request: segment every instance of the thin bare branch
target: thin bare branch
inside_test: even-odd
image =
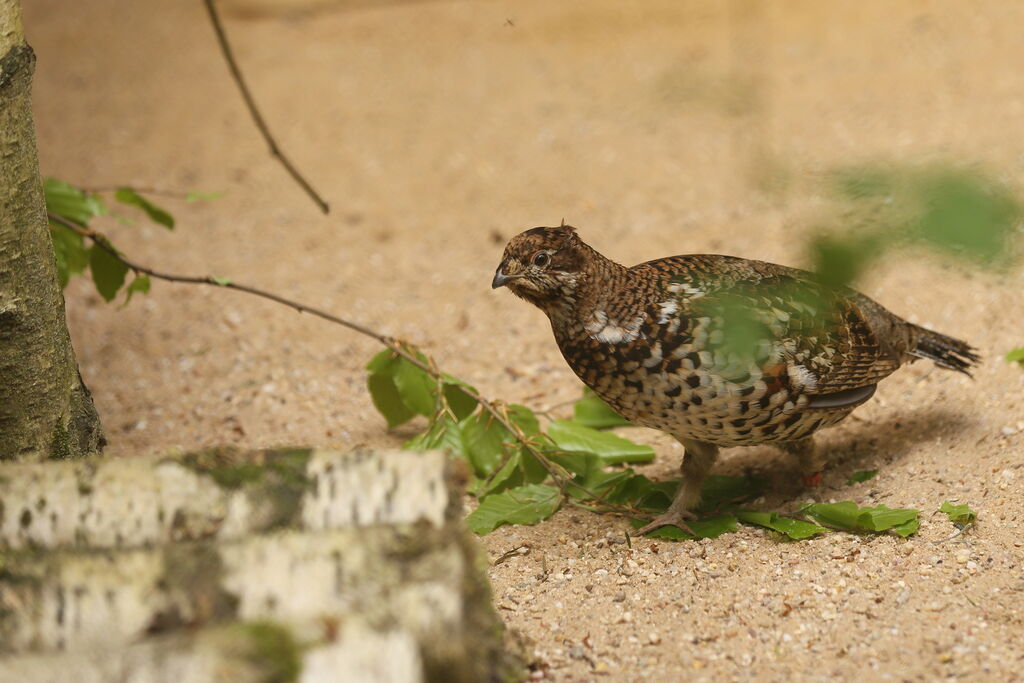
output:
[[[255,124],[266,141],[273,156],[277,158],[282,165],[295,181],[317,205],[324,214],[329,213],[329,206],[299,171],[295,167],[278,145],[256,104],[252,95],[248,88],[233,54],[222,23],[214,5],[214,0],[203,0],[218,40],[219,44],[232,76],[238,87]]]
[[[141,194],[163,197],[174,199],[187,200],[193,193],[184,190],[180,190],[147,186],[123,185],[115,186],[108,186],[86,187],[75,185],[76,188],[88,194],[95,194],[114,193],[124,188],[127,188]]]

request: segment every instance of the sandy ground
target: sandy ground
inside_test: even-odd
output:
[[[836,166],[860,162],[949,160],[980,165],[1024,195],[1024,49],[1020,41],[1024,5],[1014,2],[646,2],[637,11],[620,2],[420,2],[303,13],[233,12],[227,24],[251,85],[282,142],[335,209],[322,217],[267,155],[229,79],[199,2],[25,0],[25,22],[39,58],[35,97],[43,172],[86,186],[133,184],[227,192],[210,205],[168,201],[180,221],[177,231],[107,222],[103,226],[128,255],[168,271],[225,276],[279,292],[421,344],[447,370],[472,382],[487,395],[544,408],[576,397],[580,386],[563,364],[540,312],[488,286],[505,240],[523,228],[566,220],[603,252],[628,264],[674,253],[712,251],[803,266],[807,234],[836,221],[823,179]],[[835,460],[815,498],[924,509],[922,533],[907,540],[837,534],[793,545],[750,529],[702,543],[621,542],[623,521],[568,509],[536,528],[504,528],[483,539],[492,558],[521,545],[528,551],[492,568],[495,599],[508,623],[532,640],[541,674],[557,680],[935,680],[1021,680],[1024,669],[1024,505],[1024,373],[1000,357],[1024,342],[1022,274],[981,274],[917,254],[885,260],[859,286],[896,312],[974,342],[987,358],[974,381],[918,363],[888,379],[855,419],[822,435]],[[162,283],[124,309],[103,304],[87,282],[77,282],[67,292],[68,314],[82,369],[108,430],[111,454],[124,455],[214,444],[398,444],[414,427],[388,432],[368,399],[362,365],[378,348],[367,339],[243,294]],[[716,472],[758,471],[775,485],[763,509],[790,510],[809,496],[797,488],[794,464],[766,448],[727,451]],[[977,528],[952,541],[950,522],[932,512],[945,498],[969,503],[981,514]],[[662,435],[633,428],[628,435],[655,445],[661,456],[645,473],[672,476],[682,451]],[[847,488],[851,471],[876,468],[877,479]]]

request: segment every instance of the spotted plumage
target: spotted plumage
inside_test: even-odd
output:
[[[682,525],[698,501],[700,484],[722,447],[771,443],[797,455],[805,474],[813,477],[824,464],[809,438],[817,429],[838,423],[873,395],[877,382],[911,359],[928,357],[942,367],[965,372],[979,359],[966,343],[908,323],[865,296],[847,288],[827,289],[811,273],[763,262],[718,255],[690,255],[662,258],[628,268],[609,260],[579,239],[574,228],[563,226],[528,230],[509,241],[493,281],[493,287],[504,286],[546,312],[562,355],[582,381],[631,422],[669,432],[684,444],[683,483],[670,510],[640,532],[668,524]]]

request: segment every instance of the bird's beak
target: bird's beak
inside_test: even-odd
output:
[[[504,285],[515,277],[515,276],[505,274],[500,266],[499,266],[492,281],[492,289],[498,288]]]
[[[505,285],[512,280],[522,277],[522,273],[508,272],[510,269],[515,271],[515,262],[512,263],[507,259],[502,261],[497,269],[494,277],[492,281],[492,290]]]

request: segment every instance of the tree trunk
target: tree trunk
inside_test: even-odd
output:
[[[97,452],[106,444],[93,402],[80,377],[65,318],[64,302],[57,278],[56,264],[48,226],[39,170],[30,95],[35,56],[24,40],[19,0],[0,0],[0,216],[0,459],[70,458]]]

